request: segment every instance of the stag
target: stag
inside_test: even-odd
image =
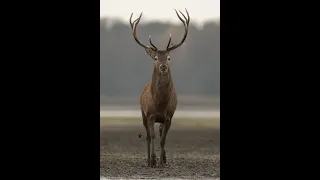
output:
[[[152,42],[150,34],[149,37],[150,47],[144,44],[137,38],[136,31],[137,26],[142,16],[142,12],[136,20],[132,22],[132,13],[130,17],[130,24],[133,31],[133,37],[138,44],[145,49],[146,53],[154,60],[154,67],[151,80],[144,88],[140,97],[140,103],[143,122],[147,135],[146,139],[147,141],[147,148],[148,152],[147,159],[147,163],[149,167],[156,167],[155,138],[156,136],[154,127],[155,123],[160,123],[159,129],[160,139],[160,168],[166,163],[166,152],[164,148],[166,140],[166,137],[171,125],[172,118],[176,110],[177,104],[177,96],[172,77],[169,64],[170,60],[170,55],[174,49],[178,48],[183,44],[187,37],[190,18],[186,8],[187,17],[180,11],[179,11],[184,18],[183,20],[176,10],[175,11],[178,17],[184,25],[185,32],[181,41],[177,45],[171,44],[171,33],[170,36],[169,41],[165,50],[159,50]],[[150,154],[150,144],[151,146],[151,157]]]

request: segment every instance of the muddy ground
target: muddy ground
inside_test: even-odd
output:
[[[140,122],[131,123],[115,124],[101,123],[100,134],[100,176],[108,178],[174,178],[197,179],[215,179],[220,177],[220,135],[219,128],[204,124],[200,125],[191,123],[187,126],[173,123],[168,134],[165,147],[167,155],[167,165],[163,168],[151,168],[147,167],[147,149],[144,128]],[[157,162],[159,162],[160,152],[158,124],[156,126],[156,144]],[[142,138],[138,137],[139,132],[142,132]]]

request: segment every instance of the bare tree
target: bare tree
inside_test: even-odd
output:
[[[146,141],[147,139],[148,155],[148,166],[155,167],[156,165],[155,142],[155,132],[154,127],[155,123],[160,123],[159,130],[161,140],[160,141],[161,150],[160,159],[160,166],[163,167],[163,164],[166,163],[166,153],[164,147],[168,131],[171,125],[171,121],[176,109],[177,105],[177,95],[174,86],[169,65],[170,59],[170,55],[172,51],[182,45],[187,37],[189,24],[190,19],[188,11],[186,9],[187,17],[180,11],[185,20],[184,21],[175,9],[178,18],[182,21],[185,29],[184,35],[182,39],[177,45],[171,44],[171,34],[166,50],[158,50],[156,46],[152,42],[150,35],[149,36],[149,41],[152,46],[145,46],[142,42],[138,40],[136,33],[136,29],[139,22],[142,16],[142,12],[140,15],[133,23],[132,19],[133,12],[130,17],[130,24],[133,31],[133,36],[136,42],[145,49],[148,55],[153,59],[154,63],[154,68],[152,76],[152,80],[145,86],[141,94],[140,99],[141,111],[143,120],[143,124],[146,130],[147,134]],[[151,145],[151,157],[150,154],[150,143]]]

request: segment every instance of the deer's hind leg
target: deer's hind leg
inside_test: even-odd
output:
[[[155,132],[154,128],[156,117],[155,115],[151,115],[147,120],[149,122],[147,122],[150,134],[151,142],[151,167],[156,167],[156,161],[155,144]]]
[[[160,139],[162,137],[164,124],[162,123],[160,123],[159,127],[159,131]]]

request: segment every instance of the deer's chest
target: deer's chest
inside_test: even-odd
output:
[[[169,102],[170,104],[169,100],[163,100],[165,101],[158,102],[158,103],[154,105],[156,117],[156,122],[163,123],[165,120],[168,114],[167,110],[168,112]]]

